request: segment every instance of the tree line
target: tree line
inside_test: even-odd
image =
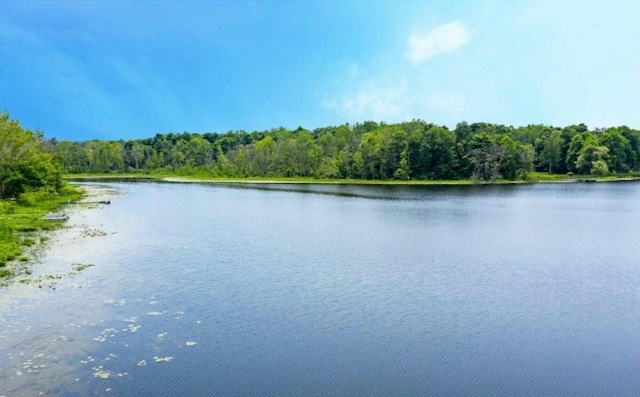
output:
[[[226,133],[178,133],[158,134],[152,138],[124,141],[91,141],[77,142],[50,140],[45,143],[59,160],[65,173],[165,173],[187,175],[205,174],[216,177],[291,177],[346,178],[378,180],[440,179],[469,179],[485,181],[527,179],[531,171],[604,175],[611,173],[637,172],[640,168],[640,131],[624,126],[590,130],[584,123],[561,128],[542,125],[530,125],[516,128],[498,124],[461,122],[453,129],[419,120],[394,124],[368,122],[320,128],[314,130],[277,128],[264,131],[230,131]]]
[[[62,175],[62,164],[56,160],[48,142],[40,131],[33,132],[23,128],[17,120],[12,120],[7,112],[0,112],[0,199],[15,198],[25,191],[44,190],[51,192],[56,192],[63,186]]]

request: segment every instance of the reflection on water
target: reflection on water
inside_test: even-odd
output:
[[[135,183],[111,184],[123,192],[108,206],[72,213],[69,223],[78,226],[57,232],[43,261],[34,268],[33,279],[62,274],[67,276],[46,285],[16,283],[0,291],[0,396],[58,395],[63,396],[106,395],[130,396],[181,395],[605,395],[639,395],[639,277],[640,187],[638,183],[507,186],[446,186],[256,185],[247,186]],[[75,273],[72,263],[96,265]]]

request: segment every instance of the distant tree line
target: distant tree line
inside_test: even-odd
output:
[[[530,125],[516,128],[498,124],[461,122],[453,129],[417,120],[396,124],[367,122],[307,130],[301,127],[294,130],[280,128],[257,132],[233,131],[225,133],[179,133],[157,134],[154,138],[124,141],[91,141],[77,142],[50,140],[45,144],[57,157],[66,173],[167,173],[187,175],[205,174],[220,177],[301,177],[397,180],[420,179],[469,179],[486,181],[526,179],[532,170],[548,172],[605,175],[611,173],[637,172],[640,168],[640,132],[625,126],[590,130],[583,123],[562,128],[542,125]]]
[[[14,198],[26,191],[32,191],[45,189],[51,192],[57,192],[62,186],[62,164],[56,161],[50,148],[50,144],[45,141],[42,133],[38,131],[34,132],[23,128],[17,120],[11,120],[7,112],[0,112],[0,199]]]

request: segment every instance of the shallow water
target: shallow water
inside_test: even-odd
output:
[[[68,224],[81,226],[58,232],[31,277],[41,283],[14,284],[0,291],[0,396],[58,395],[63,396],[109,395],[126,396],[188,395],[299,396],[329,395],[398,396],[432,395],[633,396],[640,394],[640,271],[640,183],[491,186],[395,187],[391,186],[269,185],[230,186],[187,184],[121,183],[112,185],[124,193],[107,206],[72,213]],[[76,272],[71,264],[96,265]],[[45,276],[64,275],[59,281]]]

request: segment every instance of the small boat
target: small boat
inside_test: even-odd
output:
[[[48,220],[65,220],[69,219],[68,215],[67,215],[63,212],[50,212],[43,216],[43,219]]]

